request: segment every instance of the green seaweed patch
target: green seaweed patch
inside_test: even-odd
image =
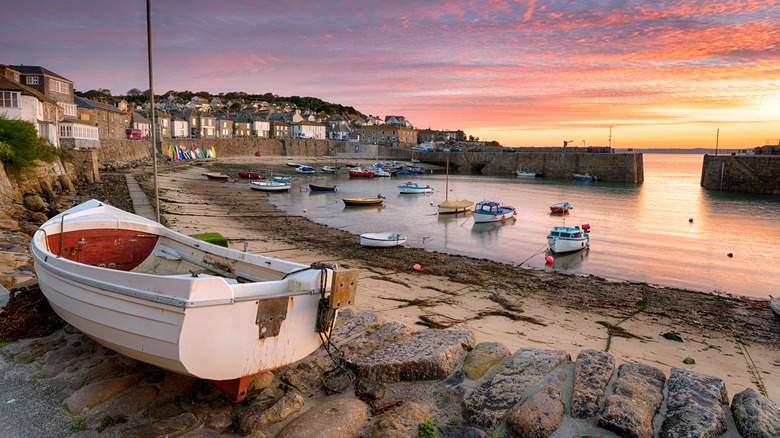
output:
[[[683,361],[683,363],[688,364],[694,364],[696,363],[694,359],[690,357],[686,357]]]
[[[118,415],[114,416],[106,415],[102,420],[100,425],[95,429],[99,432],[101,432],[107,428],[113,425],[118,424],[125,423],[129,420],[123,415]]]
[[[226,238],[220,234],[215,232],[206,233],[196,234],[190,235],[190,237],[204,241],[213,244],[222,246],[228,248],[228,243]]]
[[[429,420],[425,421],[427,422],[419,423],[418,426],[418,436],[421,438],[435,438],[439,435],[436,430],[436,426]]]
[[[667,339],[679,342],[683,342],[683,340],[681,336],[677,333],[672,331],[666,333],[665,334],[664,332],[663,337]]]

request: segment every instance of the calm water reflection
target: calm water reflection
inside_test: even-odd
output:
[[[707,291],[718,291],[756,297],[780,294],[780,199],[751,195],[705,191],[699,186],[702,155],[644,154],[645,180],[644,184],[596,183],[556,179],[450,175],[450,199],[493,200],[516,206],[517,222],[475,225],[469,217],[441,218],[432,205],[444,200],[445,176],[441,174],[373,179],[349,179],[344,176],[317,176],[300,180],[290,193],[273,196],[275,205],[293,214],[301,214],[304,208],[312,220],[355,233],[393,231],[408,236],[407,245],[540,268]],[[564,219],[567,225],[591,224],[591,251],[556,257],[552,267],[545,266],[546,235],[550,228],[563,223],[564,217],[550,214],[549,205],[566,201],[575,207]],[[380,193],[388,198],[382,208],[344,207],[341,197],[372,197]],[[424,195],[400,195],[396,186],[409,180],[431,185],[437,192]],[[309,192],[306,188],[309,180],[337,184],[337,193]]]

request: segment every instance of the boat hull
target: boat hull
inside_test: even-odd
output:
[[[239,172],[238,175],[240,178],[257,179],[263,179],[263,175],[259,173],[249,173]]]
[[[361,246],[372,247],[391,247],[403,245],[407,240],[405,236],[394,234],[368,233],[360,235],[360,242]]]
[[[288,191],[291,186],[289,183],[285,183],[273,181],[260,181],[258,182],[251,182],[249,187],[253,190],[260,191],[273,191],[271,192]]]
[[[35,234],[30,247],[41,290],[57,314],[66,321],[103,345],[129,357],[172,371],[214,381],[232,381],[281,367],[301,359],[316,349],[321,343],[316,327],[321,275],[331,275],[332,271],[304,270],[309,266],[228,249],[184,236],[156,223],[102,204],[93,200],[48,220]],[[190,268],[198,268],[201,273],[194,277]],[[303,270],[284,279],[284,275],[299,269]],[[271,315],[277,325],[265,324]],[[89,263],[101,259],[98,267]],[[241,284],[230,277],[245,279]]]
[[[382,198],[342,198],[345,205],[350,206],[372,206],[381,205],[385,199]]]
[[[434,189],[429,186],[421,187],[415,183],[407,183],[399,186],[398,187],[401,194],[420,194],[433,193]]]
[[[471,211],[473,207],[474,203],[470,201],[466,200],[460,201],[446,201],[438,205],[438,214],[443,215],[450,215],[465,214]]]
[[[309,184],[309,186],[310,190],[315,191],[335,191],[336,186],[328,186],[312,184]]]
[[[573,174],[573,178],[576,180],[581,181],[596,181],[597,179],[595,176],[587,174]]]
[[[472,216],[475,223],[499,222],[514,219],[515,208],[508,206],[500,205],[494,202],[480,202],[472,212]]]
[[[780,319],[780,298],[775,298],[770,301],[770,305],[773,311],[776,318]]]
[[[549,247],[551,251],[557,254],[569,253],[582,250],[589,247],[589,237],[588,233],[578,228],[564,227],[554,227],[547,237]]]

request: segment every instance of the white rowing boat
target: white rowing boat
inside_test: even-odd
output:
[[[235,402],[243,399],[251,376],[284,366],[306,357],[321,344],[320,333],[329,333],[338,308],[353,303],[357,282],[357,271],[340,271],[315,264],[311,266],[234,250],[204,242],[173,231],[155,222],[92,200],[49,219],[37,230],[32,239],[31,250],[40,287],[55,312],[66,321],[103,345],[125,355],[171,371],[210,380]]]

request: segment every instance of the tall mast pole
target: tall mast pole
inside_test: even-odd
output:
[[[153,166],[154,194],[155,206],[155,213],[156,221],[160,223],[159,194],[159,187],[157,177],[156,142],[156,112],[154,103],[152,57],[150,5],[150,0],[146,0],[148,55],[149,83],[149,95],[151,119],[152,136],[151,155]]]
[[[718,155],[718,151],[719,135],[719,127],[716,131],[716,140],[715,155]]]

